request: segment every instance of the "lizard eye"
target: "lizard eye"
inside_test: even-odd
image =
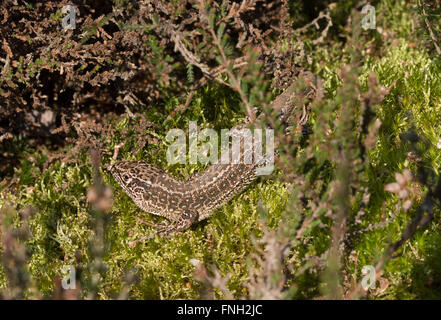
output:
[[[123,179],[125,180],[129,180],[130,178],[130,176],[126,173],[127,174],[123,174]]]

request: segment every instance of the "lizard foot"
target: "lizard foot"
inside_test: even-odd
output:
[[[152,224],[145,221],[137,217],[137,221],[152,227],[156,229],[156,231],[147,236],[138,239],[130,242],[129,245],[131,248],[135,247],[137,243],[146,241],[152,239],[156,234],[162,237],[166,238],[170,238],[183,231],[191,227],[198,219],[198,212],[190,212],[185,214],[176,222],[172,223],[168,223]]]

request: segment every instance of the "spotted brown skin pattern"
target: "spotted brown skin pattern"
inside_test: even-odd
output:
[[[246,140],[240,133],[242,129],[246,128],[246,125],[240,125],[233,128],[230,133],[231,137],[239,138],[241,145],[238,164],[231,161],[226,164],[219,162],[211,165],[202,173],[198,173],[185,180],[175,179],[163,170],[143,161],[121,161],[113,163],[109,168],[111,173],[124,190],[142,210],[164,217],[172,221],[180,223],[183,216],[187,215],[197,222],[209,217],[214,210],[222,205],[248,186],[250,182],[257,178],[256,169],[266,164],[265,158],[245,163],[247,156],[252,155],[253,148],[252,140]],[[232,160],[232,151],[230,147],[229,156]]]
[[[226,164],[220,163],[210,165],[203,173],[199,173],[186,180],[176,179],[163,170],[143,161],[121,161],[111,164],[109,168],[110,172],[126,193],[132,198],[136,205],[145,211],[171,220],[174,223],[167,225],[157,225],[159,236],[171,236],[190,227],[194,223],[206,219],[218,208],[230,200],[236,195],[241,193],[251,182],[257,178],[256,169],[266,164],[265,159],[248,163],[243,162],[245,158],[244,151],[248,148],[241,148],[240,163],[230,163]],[[293,94],[292,85],[274,101],[272,105],[278,113],[278,118],[281,123],[303,125],[307,119],[305,115],[305,108],[297,108],[292,105]],[[312,84],[305,89],[311,92],[316,87]],[[312,74],[308,73],[305,79],[310,81]],[[235,129],[242,129],[246,125],[239,125]],[[230,147],[230,160],[232,151]],[[243,138],[241,143],[245,143]]]
[[[110,168],[111,173],[126,193],[130,196],[137,206],[147,212],[164,217],[172,221],[179,222],[184,213],[195,212],[198,217],[198,221],[208,218],[214,210],[245,189],[257,176],[254,164],[213,164],[202,174],[198,174],[186,180],[180,180],[176,179],[164,171],[144,161],[120,161],[113,164]]]
[[[143,161],[120,161],[112,164],[109,169],[114,177],[126,193],[130,196],[137,206],[147,212],[167,218],[175,223],[162,225],[152,225],[158,229],[158,234],[165,237],[173,236],[177,232],[186,230],[194,223],[209,217],[215,209],[221,206],[246,188],[250,182],[257,179],[256,168],[264,164],[264,161],[257,162],[245,165],[242,151],[241,156],[242,161],[238,163],[224,164],[214,164],[201,174],[197,174],[186,180],[175,179],[163,170]]]

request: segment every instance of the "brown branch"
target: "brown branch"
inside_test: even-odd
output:
[[[325,28],[322,32],[319,38],[315,39],[312,44],[318,44],[322,42],[323,42],[324,38],[326,37],[330,27],[333,25],[332,20],[330,14],[329,8],[328,7],[325,11],[321,11],[318,16],[314,20],[300,28],[297,29],[292,32],[295,33],[299,33],[306,30],[311,26],[315,26],[318,31],[319,28],[318,21],[324,18],[327,20],[327,24]]]
[[[433,31],[430,23],[428,18],[426,16],[425,21],[425,23],[429,32],[431,38],[434,44],[436,50],[439,55],[441,55],[441,49],[438,45],[438,41]],[[423,14],[425,14],[424,10],[423,9]]]
[[[241,99],[245,106],[247,115],[250,119],[253,124],[256,120],[255,112],[252,109],[246,95],[243,91],[241,87],[241,83],[239,79],[235,75],[232,70],[229,66],[230,61],[227,57],[224,51],[221,43],[221,39],[218,38],[216,33],[214,29],[209,25],[209,31],[212,37],[214,43],[218,49],[220,54],[221,54],[222,64],[226,71],[231,81],[232,87],[235,91],[239,93]],[[209,14],[207,10],[205,1],[199,0],[200,4],[201,12],[206,19],[207,23],[209,20]]]

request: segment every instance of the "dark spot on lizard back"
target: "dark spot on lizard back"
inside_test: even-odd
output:
[[[144,188],[142,189],[147,189],[151,188],[151,184],[148,183],[144,181],[142,181],[138,179],[134,179],[133,183],[139,187]]]

